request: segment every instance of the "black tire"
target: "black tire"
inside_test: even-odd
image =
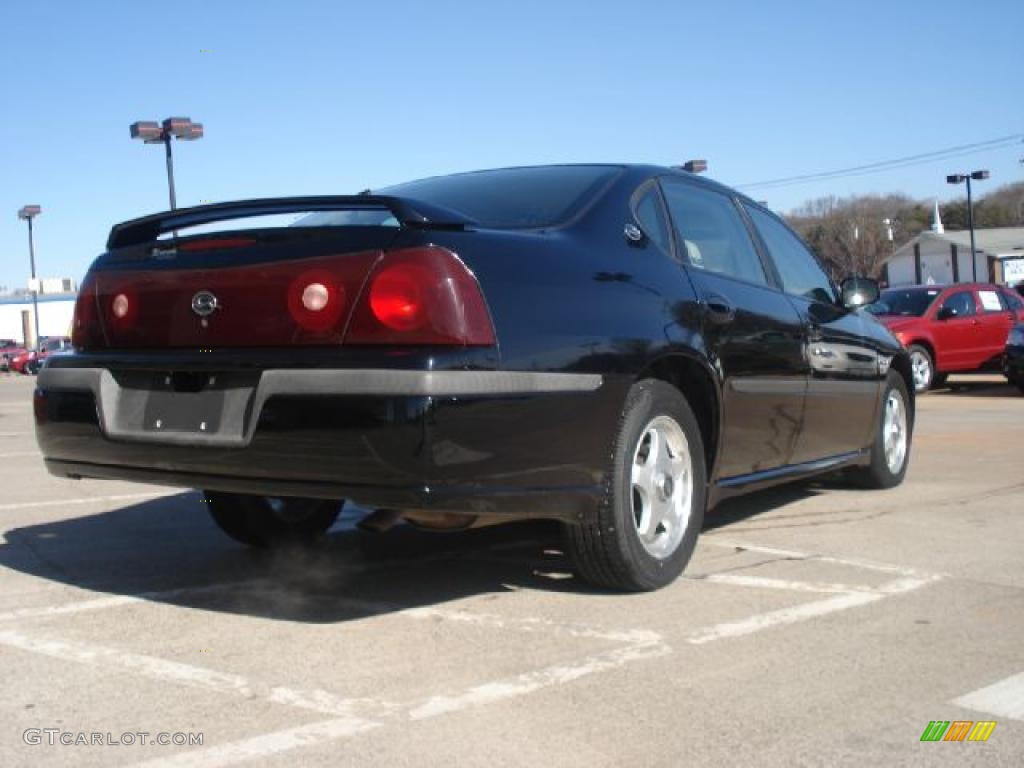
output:
[[[923,394],[929,391],[935,378],[935,361],[928,349],[918,344],[912,344],[906,349],[911,360],[912,377],[916,394]]]
[[[205,491],[203,499],[213,520],[220,529],[234,540],[249,546],[264,548],[288,544],[308,544],[320,537],[329,529],[340,513],[342,502],[328,500],[287,497],[278,498],[221,492]]]
[[[581,524],[566,524],[565,529],[566,548],[579,576],[592,585],[626,591],[649,591],[668,585],[681,574],[692,556],[703,521],[707,494],[707,482],[703,442],[696,418],[685,398],[673,386],[658,380],[645,380],[634,385],[628,393],[615,440],[611,466],[606,474],[605,494],[594,520]],[[645,443],[659,416],[668,418],[659,420],[678,443],[680,431],[689,453],[689,477],[674,481],[665,474],[657,475],[663,479],[656,492],[673,499],[678,482],[681,494],[690,493],[690,512],[682,523],[671,528],[674,536],[658,525],[653,532],[654,541],[644,544],[634,510],[638,500],[643,510],[643,498],[633,485],[634,460],[641,457]],[[648,547],[658,547],[659,541],[672,548],[654,555]],[[667,460],[672,461],[671,439],[663,443],[670,447]],[[673,505],[662,495],[658,503]],[[649,452],[638,466],[643,466],[650,457]]]
[[[870,465],[852,471],[851,476],[857,485],[863,488],[874,489],[888,489],[901,484],[905,476],[910,459],[914,421],[914,414],[909,406],[910,400],[907,386],[902,376],[894,371],[889,371],[870,454]],[[905,415],[905,449],[902,461],[896,471],[889,464],[886,449],[886,433],[887,408],[890,396],[895,392],[901,400]]]
[[[931,382],[930,389],[937,389],[943,387],[946,383],[948,379],[949,375],[948,373],[936,373],[933,377]]]

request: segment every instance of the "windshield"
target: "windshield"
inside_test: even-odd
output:
[[[883,291],[879,300],[867,307],[868,311],[876,315],[891,315],[920,317],[924,314],[935,299],[942,291],[937,288],[914,288],[912,289],[891,289]]]

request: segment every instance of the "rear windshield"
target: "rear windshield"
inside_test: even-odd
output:
[[[401,184],[373,191],[378,194],[405,196],[459,212],[488,228],[516,229],[550,227],[564,222],[583,209],[622,168],[618,166],[596,165],[567,165],[501,169],[430,178]]]
[[[937,287],[928,289],[891,289],[883,291],[878,301],[868,306],[867,310],[876,315],[922,316],[935,299],[942,292]]]

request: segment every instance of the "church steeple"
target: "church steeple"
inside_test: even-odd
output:
[[[944,234],[944,227],[941,220],[939,205],[937,198],[934,202],[933,218],[930,230],[934,233],[939,234]]]

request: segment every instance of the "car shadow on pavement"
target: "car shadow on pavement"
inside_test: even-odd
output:
[[[798,481],[755,492],[723,501],[714,509],[707,513],[704,524],[704,530],[709,531],[741,523],[774,510],[824,493],[830,488],[848,488],[839,477],[827,476],[804,481]]]
[[[199,493],[181,493],[103,512],[6,530],[0,548],[0,567],[94,592],[137,596],[143,599],[206,610],[309,623],[335,623],[408,608],[444,603],[469,596],[526,589],[614,595],[593,590],[576,578],[562,548],[558,524],[542,521],[510,524],[455,533],[422,532],[402,524],[386,534],[366,534],[354,528],[355,515],[345,513],[327,535],[313,547],[261,551],[247,549],[224,536],[209,519]]]
[[[471,596],[527,589],[614,597],[622,594],[594,589],[576,577],[563,548],[559,525],[551,521],[528,521],[452,533],[422,531],[403,524],[384,534],[363,533],[354,526],[365,510],[345,508],[338,522],[319,542],[311,547],[256,551],[235,543],[215,527],[203,506],[201,494],[187,491],[101,512],[6,530],[0,543],[0,567],[92,592],[137,596],[143,599],[205,610],[308,623],[336,623],[404,609],[440,604]],[[783,486],[724,502],[705,517],[705,531],[722,528],[822,492],[823,482]]]
[[[965,377],[957,377],[942,386],[930,391],[926,397],[939,396],[996,398],[1021,397],[1021,392],[1017,387],[1004,380],[994,380],[990,377],[986,379],[975,380]]]

